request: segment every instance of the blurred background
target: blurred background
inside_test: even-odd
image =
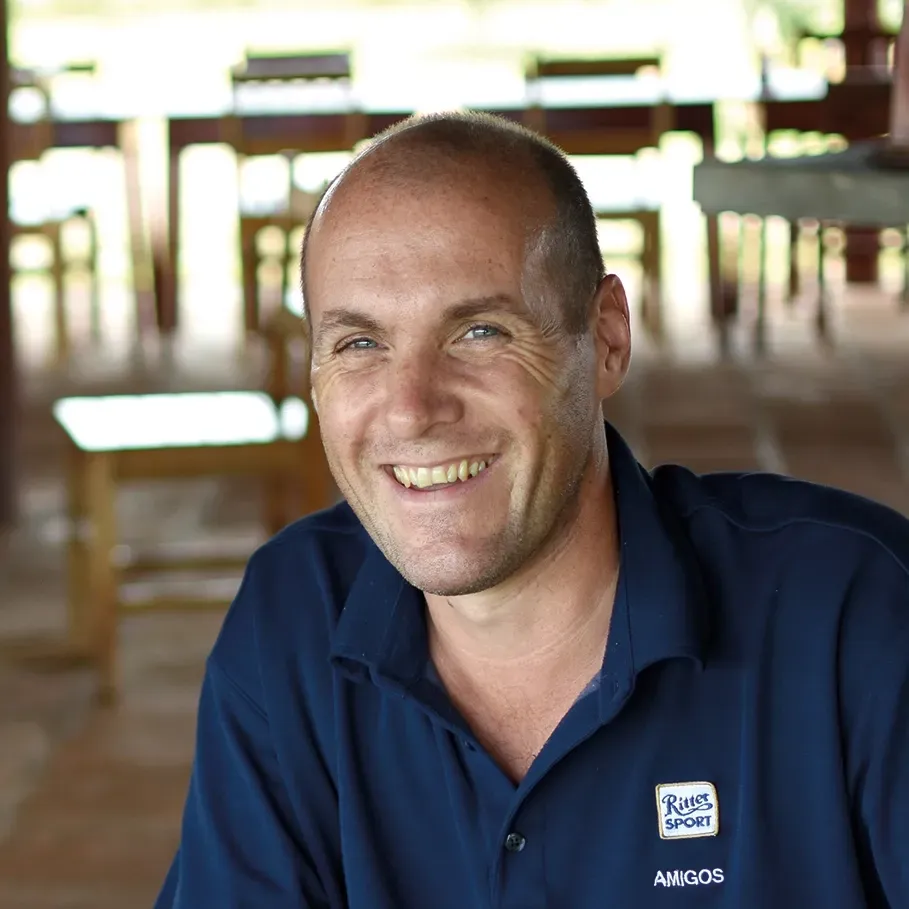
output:
[[[699,470],[767,469],[852,489],[909,513],[909,255],[900,170],[883,194],[866,164],[832,178],[863,211],[857,224],[823,206],[824,180],[789,204],[801,178],[885,138],[894,124],[894,45],[903,17],[902,0],[139,0],[6,0],[6,57],[0,93],[10,95],[0,165],[7,172],[0,302],[0,909],[124,909],[151,905],[173,853],[192,755],[196,703],[204,662],[249,553],[278,527],[335,499],[308,401],[296,258],[303,226],[324,185],[371,135],[409,114],[466,107],[499,112],[548,135],[572,155],[599,214],[604,257],[631,292],[636,348],[630,380],[607,410],[646,464],[679,461]],[[742,212],[727,175],[740,186],[767,179],[758,202]],[[733,168],[708,188],[712,165]]]

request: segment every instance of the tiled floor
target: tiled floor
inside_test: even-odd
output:
[[[123,699],[118,707],[102,711],[92,706],[93,679],[86,670],[20,658],[22,640],[51,640],[63,628],[59,441],[48,413],[48,402],[64,388],[234,387],[257,382],[257,367],[238,359],[231,341],[219,338],[203,351],[199,337],[170,367],[152,366],[140,373],[99,357],[63,379],[34,369],[28,378],[29,402],[23,441],[26,470],[24,524],[6,544],[0,581],[0,849],[0,909],[137,909],[150,906],[177,841],[178,824],[193,747],[194,712],[204,659],[219,625],[219,616],[134,617],[123,621],[121,632],[124,673]],[[641,337],[629,381],[608,411],[648,463],[677,459],[697,469],[755,468],[781,471],[846,487],[909,510],[909,314],[900,314],[891,298],[879,291],[851,290],[836,308],[836,346],[824,347],[812,340],[807,312],[774,310],[769,356],[755,358],[743,333],[729,358],[719,361],[702,318],[674,318],[666,349],[656,350]],[[258,540],[256,491],[240,484],[210,481],[180,486],[130,488],[120,503],[121,521],[139,541],[218,539],[248,549]]]

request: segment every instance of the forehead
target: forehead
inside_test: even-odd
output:
[[[315,317],[321,307],[338,296],[384,289],[399,291],[402,286],[443,284],[480,285],[467,293],[488,293],[497,291],[483,283],[520,281],[526,249],[536,223],[514,186],[504,186],[488,181],[467,180],[456,182],[437,180],[402,186],[383,184],[355,186],[329,200],[313,226],[307,253],[307,290]]]

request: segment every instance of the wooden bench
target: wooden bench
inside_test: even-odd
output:
[[[161,572],[242,569],[247,557],[195,557],[181,560],[137,559],[127,566],[119,566],[112,557],[118,542],[116,502],[118,488],[129,481],[242,476],[259,479],[266,488],[265,529],[270,535],[303,514],[330,505],[335,493],[323,451],[314,410],[300,397],[289,397],[277,403],[265,392],[210,392],[65,398],[56,402],[52,412],[68,438],[68,507],[71,529],[68,550],[68,605],[70,645],[97,666],[100,676],[100,698],[106,703],[116,699],[118,675],[117,619],[128,611],[224,609],[230,600],[205,597],[156,597],[126,605],[121,595],[121,583],[130,577]]]

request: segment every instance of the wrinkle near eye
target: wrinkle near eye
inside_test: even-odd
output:
[[[560,359],[558,347],[554,344],[536,342],[532,344],[513,345],[503,349],[499,353],[497,359],[501,361],[509,361],[515,363],[528,373],[533,380],[545,387],[556,388],[560,386],[558,379]]]

